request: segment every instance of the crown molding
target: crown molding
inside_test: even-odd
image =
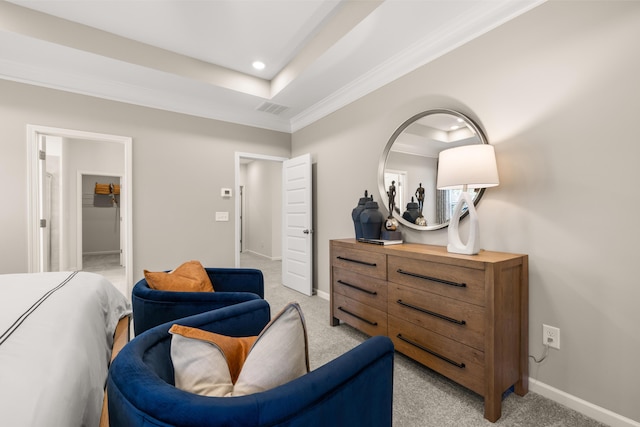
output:
[[[439,37],[420,40],[352,82],[298,114],[291,119],[291,131],[295,132],[311,124],[403,76],[436,59],[514,18],[538,6],[548,0],[536,0],[526,3],[505,0],[495,3],[494,8],[479,14],[475,9],[459,19],[459,25],[452,25],[456,30],[441,31]]]

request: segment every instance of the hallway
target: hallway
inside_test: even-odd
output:
[[[125,267],[119,264],[120,254],[116,253],[111,254],[99,254],[83,255],[83,267],[82,271],[98,273],[105,277],[119,290],[126,296],[130,298],[129,292],[127,288],[126,280]]]

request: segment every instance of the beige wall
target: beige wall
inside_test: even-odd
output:
[[[94,175],[90,175],[82,174],[82,255],[95,254],[118,253],[121,247],[120,242],[120,218],[121,214],[118,205],[112,203],[110,207],[101,206],[97,207],[94,204],[95,183],[106,183],[120,184],[120,176]]]
[[[283,157],[289,157],[291,136],[287,134],[140,107],[0,80],[0,181],[5,183],[0,218],[1,237],[0,242],[0,273],[26,272],[28,268],[27,247],[27,158],[26,125],[31,124],[133,137],[133,280],[141,278],[143,269],[155,270],[172,268],[186,260],[197,259],[207,266],[233,267],[235,262],[235,235],[234,222],[215,222],[215,211],[228,211],[231,219],[235,218],[235,199],[222,199],[219,188],[234,188],[234,155],[236,151]]]
[[[640,281],[637,270],[640,229],[636,220],[640,207],[636,186],[640,181],[640,145],[633,132],[640,109],[640,1],[551,1],[293,134],[292,156],[311,151],[317,162],[316,259],[319,290],[329,292],[329,239],[354,236],[350,213],[366,188],[380,201],[376,178],[379,156],[392,133],[405,119],[421,111],[433,108],[456,108],[477,120],[496,149],[501,185],[487,190],[478,207],[482,248],[530,254],[530,349],[537,356],[542,355],[541,332],[543,322],[561,328],[561,351],[554,350],[541,366],[530,365],[532,378],[640,423],[640,370],[636,369],[640,354]],[[446,230],[419,233],[402,229],[407,241],[435,244],[446,244]]]
[[[109,230],[108,234],[91,235],[92,227],[81,228],[88,233],[82,233],[82,246],[78,248],[78,201],[82,199],[83,195],[78,193],[78,183],[79,173],[106,173],[123,176],[125,172],[124,148],[123,144],[100,141],[89,141],[78,139],[63,138],[63,157],[64,195],[63,207],[64,233],[63,237],[64,255],[60,266],[60,270],[70,270],[77,269],[82,257],[82,253],[91,252],[91,242],[98,240],[104,243],[109,242],[111,247],[116,250],[120,250],[120,231],[116,225],[116,213],[115,208],[84,208],[82,214],[82,225],[89,225],[98,218],[103,218],[105,231]],[[94,247],[100,247],[102,243],[94,243]],[[101,220],[93,223],[100,224]],[[107,220],[111,227],[106,225]]]
[[[282,258],[282,162],[267,160],[254,160],[246,166],[245,197],[245,230],[246,240],[244,249],[273,260]]]
[[[640,37],[640,1],[551,1],[294,134],[292,146],[290,135],[86,97],[0,80],[0,176],[4,188],[0,220],[0,273],[27,271],[27,220],[26,123],[133,137],[133,211],[134,279],[142,276],[142,269],[165,269],[191,258],[213,266],[233,266],[235,244],[233,222],[214,222],[215,211],[227,211],[235,218],[233,199],[221,199],[220,187],[233,188],[235,151],[286,157],[309,152],[314,156],[316,287],[327,293],[329,288],[328,240],[354,235],[350,214],[366,188],[379,200],[376,175],[379,156],[392,133],[405,119],[422,110],[445,107],[458,109],[477,120],[496,149],[502,185],[488,190],[479,206],[482,245],[485,249],[525,253],[530,255],[530,341],[532,354],[541,355],[541,324],[546,323],[561,328],[562,347],[539,366],[530,365],[532,378],[640,423],[640,375],[636,366],[640,352],[639,315],[640,285],[636,271],[640,230],[635,221],[640,206],[634,186],[640,181],[640,145],[632,133],[640,107],[640,56],[636,45]],[[446,244],[446,230],[420,233],[404,230],[406,241]]]

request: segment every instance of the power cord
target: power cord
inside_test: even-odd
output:
[[[530,358],[533,359],[534,362],[539,364],[540,363],[544,361],[548,355],[549,349],[549,345],[545,343],[544,346],[545,348],[544,353],[540,359],[538,359],[534,356],[533,355],[529,355]]]

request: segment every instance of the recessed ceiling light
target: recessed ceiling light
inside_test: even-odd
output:
[[[265,64],[263,62],[259,61],[254,61],[252,64],[253,67],[258,70],[262,70],[265,68]]]

